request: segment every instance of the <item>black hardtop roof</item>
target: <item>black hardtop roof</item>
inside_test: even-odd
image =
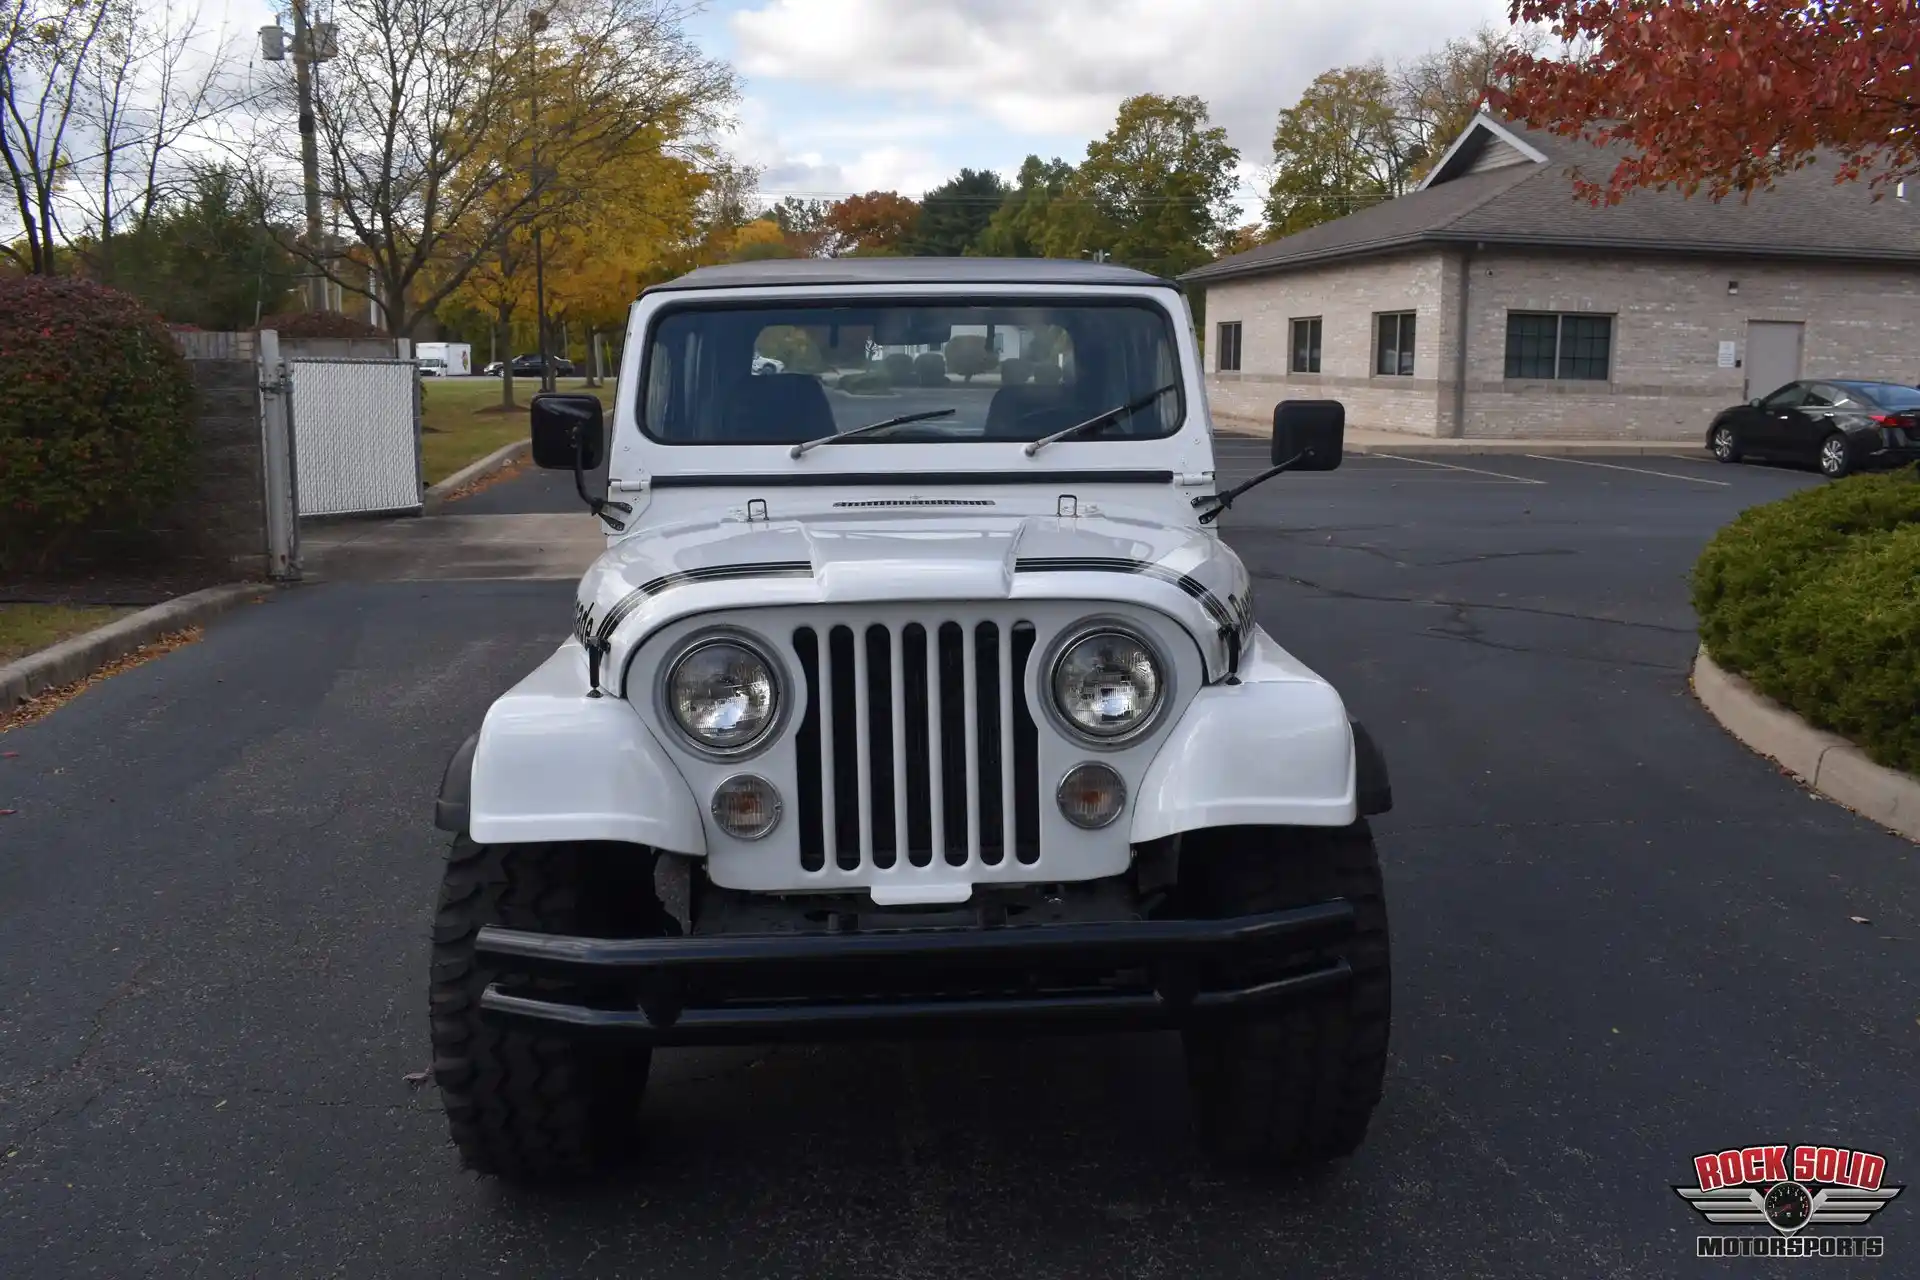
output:
[[[992,285],[1151,286],[1177,289],[1175,282],[1124,266],[1063,259],[903,257],[778,259],[698,268],[674,280],[648,287],[643,293],[708,289],[869,285],[890,286],[944,284]]]

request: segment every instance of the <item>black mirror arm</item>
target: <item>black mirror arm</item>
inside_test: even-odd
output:
[[[609,525],[617,532],[624,532],[626,527],[623,521],[607,513],[611,510],[629,516],[633,510],[631,504],[592,497],[588,494],[584,482],[584,437],[579,427],[575,426],[572,433],[575,447],[573,472],[578,496],[594,515]]]
[[[1289,459],[1222,493],[1198,497],[1192,500],[1192,505],[1197,508],[1209,503],[1216,504],[1199,515],[1199,522],[1203,525],[1211,524],[1223,513],[1228,510],[1237,498],[1253,488],[1282,473],[1311,456],[1312,450],[1307,448]]]

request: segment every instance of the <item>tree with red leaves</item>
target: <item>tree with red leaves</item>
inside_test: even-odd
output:
[[[1490,94],[1491,107],[1555,134],[1620,145],[1625,154],[1605,183],[1578,182],[1579,193],[1596,203],[1615,203],[1635,188],[1705,190],[1714,200],[1767,188],[1777,176],[1805,167],[1823,154],[1837,159],[1836,182],[1869,178],[1875,190],[1920,170],[1920,5],[1913,0],[1513,0],[1513,21],[1546,24],[1564,47],[1560,56],[1517,55],[1505,64],[1511,87]]]
[[[917,202],[891,191],[873,191],[842,198],[827,209],[824,219],[828,253],[833,256],[861,253],[891,253],[899,251],[918,226],[920,207]]]

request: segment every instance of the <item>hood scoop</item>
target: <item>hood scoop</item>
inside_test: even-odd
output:
[[[836,509],[954,508],[991,508],[997,504],[989,499],[945,498],[902,498],[898,499],[847,500],[834,502],[832,506]]]
[[[998,520],[986,527],[970,522],[920,521],[870,527],[815,525],[805,529],[812,567],[824,601],[893,601],[935,599],[1004,599],[1011,593],[1015,554],[1025,524]]]

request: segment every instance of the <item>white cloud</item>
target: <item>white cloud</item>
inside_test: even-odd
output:
[[[917,140],[936,140],[952,131],[947,119],[937,116],[903,117],[907,127],[890,131],[868,116],[795,118],[750,95],[741,107],[738,127],[729,143],[735,155],[762,170],[758,189],[769,195],[835,196],[850,192],[892,190],[915,195],[948,179],[952,168],[933,148],[905,144]]]
[[[1505,0],[1226,0],[1055,0],[1044,6],[1021,0],[769,0],[731,15],[737,64],[752,79],[798,82],[840,91],[893,93],[958,108],[1016,134],[1096,136],[1108,127],[1122,98],[1144,91],[1201,95],[1250,163],[1264,163],[1275,116],[1317,73],[1337,65],[1418,55],[1485,22],[1505,23]]]

